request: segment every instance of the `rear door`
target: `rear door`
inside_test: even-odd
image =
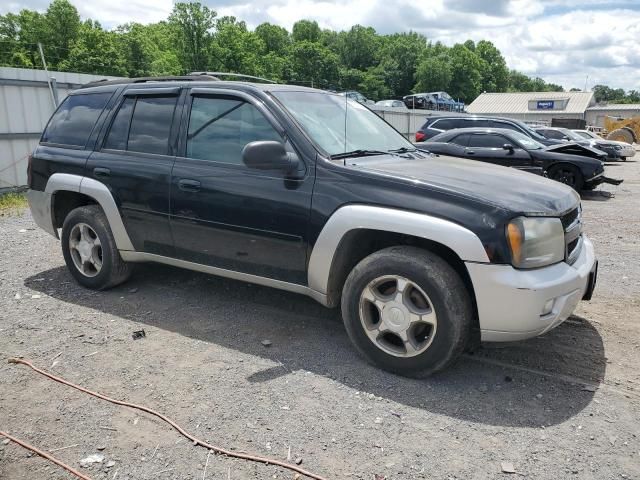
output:
[[[120,211],[128,234],[136,250],[166,256],[173,256],[173,244],[169,224],[169,201],[171,169],[173,165],[178,111],[177,107],[181,88],[139,88],[126,90],[95,151],[91,155],[87,164],[87,175],[108,186]]]
[[[270,140],[283,142],[289,151],[295,154],[282,129],[263,104],[250,95],[239,91],[203,88],[190,90],[182,124],[180,152],[172,172],[171,193],[171,225],[178,258],[210,266],[301,284],[306,284],[306,239],[313,184],[312,166],[300,162],[300,170],[294,178],[280,171],[250,169],[242,162],[242,148],[251,141]]]
[[[496,133],[474,133],[470,135],[468,146],[465,151],[467,157],[495,164],[524,169],[531,168],[531,158],[528,152],[522,148],[507,137]],[[511,144],[514,148],[510,150],[503,147]]]

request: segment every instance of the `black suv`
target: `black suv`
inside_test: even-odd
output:
[[[510,341],[542,334],[567,319],[581,299],[589,299],[594,288],[597,264],[591,242],[582,233],[580,198],[566,185],[506,168],[454,158],[439,158],[417,151],[404,137],[366,107],[335,94],[297,86],[219,81],[215,78],[191,77],[174,80],[103,82],[72,92],[54,113],[29,161],[29,200],[34,219],[43,229],[60,239],[66,264],[77,281],[88,288],[105,289],[126,281],[135,262],[157,262],[305,294],[329,307],[341,306],[346,331],[359,351],[377,366],[405,375],[426,375],[449,366],[474,340]]]

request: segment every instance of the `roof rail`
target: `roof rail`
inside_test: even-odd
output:
[[[79,88],[85,88],[108,85],[130,84],[143,83],[174,81],[218,81],[220,79],[208,74],[189,74],[191,75],[177,76],[165,76],[149,77],[127,78],[113,80],[103,79],[90,82],[83,85]]]
[[[217,78],[222,77],[236,77],[242,79],[257,80],[262,82],[274,84],[278,83],[276,81],[256,76],[241,74],[229,72],[210,72],[207,71],[203,72],[191,72],[190,75],[197,76],[212,76]]]

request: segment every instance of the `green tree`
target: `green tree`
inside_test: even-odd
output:
[[[381,59],[379,68],[383,73],[386,82],[391,91],[390,95],[394,97],[400,97],[409,94],[416,82],[416,70],[421,58],[425,55],[427,42],[425,37],[416,33],[412,32],[408,33],[395,34],[382,37],[380,55]]]
[[[196,71],[207,70],[208,57],[212,39],[211,31],[215,25],[216,12],[198,2],[180,3],[175,4],[173,10],[168,19],[168,24],[173,27],[179,57],[184,71]]]
[[[325,47],[320,44],[304,40],[296,43],[292,46],[291,53],[291,76],[288,80],[321,88],[329,88],[336,85],[338,80],[339,59],[337,55]]]
[[[498,49],[490,41],[480,40],[475,47],[475,52],[482,61],[480,71],[482,77],[481,86],[481,91],[492,92],[503,92],[507,91],[509,79],[509,72],[504,58]]]
[[[88,20],[81,25],[79,34],[71,49],[67,58],[60,65],[63,70],[85,73],[119,76],[127,76],[126,63],[117,44],[117,33],[103,30],[99,23]]]
[[[340,54],[342,64],[347,68],[353,68],[361,70],[365,70],[378,62],[376,58],[379,45],[379,38],[373,28],[354,25],[349,31],[340,33],[338,39],[338,47]]]
[[[419,92],[448,91],[453,77],[452,67],[448,59],[444,54],[436,57],[426,57],[422,59],[418,65],[415,76],[416,81],[414,91]]]
[[[81,25],[80,17],[76,8],[66,0],[53,0],[49,6],[44,16],[44,25],[42,37],[43,49],[48,60],[52,68],[55,68],[66,59],[69,54],[72,45],[77,39],[80,31]]]
[[[452,97],[469,103],[477,97],[481,90],[482,77],[481,74],[481,60],[475,53],[462,44],[456,44],[448,52],[451,68],[451,79],[449,86],[448,92]]]
[[[304,41],[313,42],[319,42],[321,38],[322,33],[320,27],[316,21],[304,20],[300,20],[294,24],[292,30],[292,38],[294,42],[300,42]]]
[[[219,19],[216,23],[216,31],[212,45],[210,65],[214,65],[215,70],[254,75],[262,75],[259,58],[265,47],[264,43],[259,36],[247,29],[245,22],[239,21],[234,17],[227,16]]]
[[[288,31],[282,27],[268,23],[262,23],[256,27],[255,34],[261,39],[265,46],[265,53],[273,53],[280,56],[284,56],[286,54],[291,42]]]

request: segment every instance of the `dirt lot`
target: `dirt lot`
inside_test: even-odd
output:
[[[64,266],[58,242],[34,226],[29,214],[0,217],[0,428],[47,450],[62,448],[54,454],[76,468],[89,454],[102,453],[104,462],[82,470],[94,479],[294,479],[291,471],[212,455],[203,477],[207,454],[153,417],[99,400],[41,377],[26,367],[6,364],[5,358],[20,355],[55,373],[94,390],[160,410],[198,436],[214,444],[282,459],[302,460],[302,466],[330,478],[445,479],[505,478],[501,463],[511,462],[519,475],[537,479],[640,479],[640,161],[608,166],[609,176],[626,178],[622,186],[606,188],[615,199],[593,194],[583,200],[587,231],[595,243],[600,259],[600,279],[593,302],[580,304],[575,316],[544,337],[509,346],[485,347],[440,376],[420,381],[398,378],[367,365],[351,348],[336,311],[329,311],[305,297],[160,266],[141,266],[130,282],[108,292],[92,292],[75,285]],[[51,464],[12,444],[0,445],[0,478],[27,480],[73,478]],[[146,338],[133,341],[131,332],[145,328]]]

